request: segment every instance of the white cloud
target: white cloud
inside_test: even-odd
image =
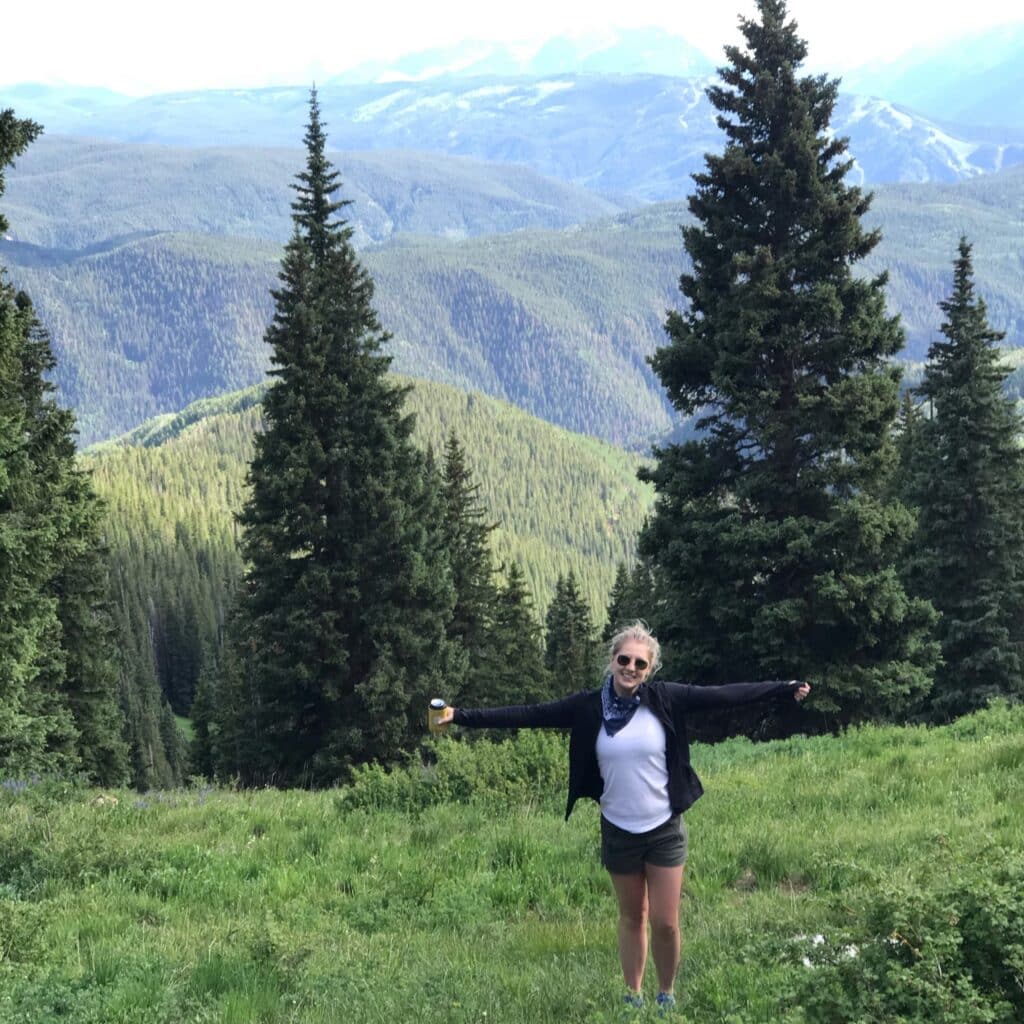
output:
[[[217,87],[228,88],[310,82],[373,59],[391,60],[408,52],[474,38],[518,42],[607,28],[657,25],[682,36],[718,59],[725,43],[738,41],[738,15],[753,15],[754,0],[720,4],[697,0],[523,0],[510,5],[483,4],[476,0],[437,0],[433,3],[346,5],[334,0],[310,0],[302,5],[232,0],[178,0],[173,4],[140,4],[135,0],[52,0],[48,3],[4,4],[4,38],[31,41],[30,45],[4,45],[0,83],[33,81],[105,86],[130,93]],[[825,3],[820,0],[790,0],[789,7],[810,47],[809,66],[837,71],[991,25],[1022,19],[1018,0],[973,0],[969,5],[942,0],[861,0],[856,4]]]

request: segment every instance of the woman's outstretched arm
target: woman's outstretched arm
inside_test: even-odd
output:
[[[673,701],[680,701],[689,709],[711,709],[742,705],[763,700],[791,697],[799,701],[804,699],[810,692],[810,684],[800,680],[773,681],[713,685],[702,685],[675,683],[665,683]]]
[[[536,704],[477,709],[457,708],[446,708],[439,718],[439,724],[445,726],[452,724],[472,728],[570,728],[580,701],[587,696],[584,692],[554,701]]]

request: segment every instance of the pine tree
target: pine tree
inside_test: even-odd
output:
[[[617,567],[616,576],[609,594],[606,623],[602,636],[605,641],[610,641],[615,634],[626,625],[636,621],[647,622],[651,619],[654,607],[653,582],[649,565],[643,561],[638,561],[630,571],[623,562]]]
[[[478,660],[471,658],[465,684],[455,703],[490,706],[528,703],[547,699],[552,695],[551,680],[545,665],[545,652],[539,624],[521,567],[514,561],[507,567],[505,583],[497,588],[485,648]]]
[[[975,293],[970,244],[961,237],[951,297],[939,304],[946,317],[940,328],[945,339],[932,344],[919,392],[929,413],[912,421],[907,440],[907,500],[918,509],[918,528],[908,558],[907,577],[911,591],[930,599],[940,614],[937,630],[943,656],[927,707],[932,718],[943,720],[977,709],[993,696],[1024,697],[1024,454],[1019,446],[1021,423],[1012,400],[1003,395],[1003,384],[1010,371],[1000,364],[997,344],[1005,336],[988,325],[985,301]]]
[[[441,484],[444,505],[444,540],[451,567],[455,598],[453,613],[447,631],[450,639],[465,649],[471,661],[480,658],[490,642],[490,626],[497,597],[489,536],[495,527],[489,522],[487,511],[480,498],[480,485],[474,482],[464,450],[453,430],[446,441]]]
[[[30,319],[16,301],[15,290],[4,280],[0,280],[0,773],[12,774],[41,766],[45,743],[45,727],[37,720],[30,705],[36,647],[46,620],[46,609],[40,605],[43,541],[29,511],[34,495],[31,460],[26,441],[26,411],[22,397],[22,354]],[[26,148],[41,129],[32,122],[15,118],[11,110],[0,111],[0,196],[4,186],[4,169]],[[0,213],[0,231],[7,230],[7,222]]]
[[[745,47],[728,47],[721,80],[707,91],[727,140],[724,153],[708,156],[689,204],[697,222],[682,232],[693,269],[679,280],[689,307],[667,317],[668,343],[651,360],[673,403],[683,414],[700,414],[698,438],[656,451],[657,466],[644,475],[657,486],[656,510],[639,543],[658,571],[657,633],[665,643],[668,674],[703,682],[799,676],[816,682],[815,704],[835,724],[899,712],[928,689],[935,652],[927,637],[932,614],[926,602],[907,598],[894,563],[914,524],[910,512],[882,495],[896,458],[890,431],[897,411],[898,371],[888,362],[903,344],[898,319],[885,314],[884,277],[855,277],[853,270],[880,238],[860,225],[871,198],[847,183],[846,141],[828,132],[838,84],[823,77],[797,77],[807,51],[781,0],[758,0],[759,21],[741,19]]]
[[[22,355],[23,374],[22,393],[28,416],[31,455],[42,509],[39,518],[49,516],[53,549],[50,577],[44,591],[52,600],[58,623],[52,687],[56,704],[67,710],[70,720],[59,740],[50,742],[68,764],[73,763],[93,781],[107,786],[125,782],[127,773],[127,749],[122,735],[124,723],[118,701],[119,677],[116,656],[118,642],[109,603],[109,583],[102,537],[105,511],[93,489],[89,476],[77,464],[74,415],[54,400],[54,387],[47,379],[56,366],[48,334],[40,326],[25,295],[17,297],[31,322]]]
[[[140,791],[172,787],[180,784],[182,779],[174,774],[173,765],[181,763],[180,737],[177,733],[170,737],[175,746],[170,751],[164,748],[164,735],[160,728],[164,699],[156,674],[150,639],[151,608],[134,600],[131,584],[136,581],[127,578],[123,567],[115,566],[111,588],[114,598],[113,612],[115,633],[119,650],[117,659],[119,676],[118,699],[124,723],[123,731],[128,748],[129,770],[132,785]]]
[[[600,655],[590,609],[582,598],[575,572],[571,571],[567,574],[558,578],[554,597],[548,608],[545,620],[545,651],[544,664],[550,675],[552,691],[557,696],[595,687],[600,668]]]
[[[56,403],[48,376],[56,366],[49,338],[38,322],[28,296],[8,285],[0,268],[0,771],[85,771],[95,782],[123,782],[127,766],[120,711],[101,545],[101,509],[87,476],[76,465],[74,416]],[[6,111],[0,113],[0,195],[3,191],[3,168],[39,134],[41,128]],[[0,215],[0,231],[8,222]]]
[[[68,770],[75,767],[68,745],[72,738],[69,713],[58,697],[63,668],[59,654],[59,622],[53,600],[45,593],[56,559],[48,513],[42,503],[42,490],[32,455],[33,430],[23,392],[25,347],[32,323],[31,312],[5,281],[0,279],[0,772],[7,775],[29,771]],[[55,747],[63,748],[61,757],[56,756]]]
[[[907,389],[901,401],[897,422],[896,439],[898,470],[890,481],[888,496],[902,501],[909,507],[916,506],[916,495],[921,484],[919,478],[923,470],[920,457],[921,449],[920,443],[923,414],[912,389]]]
[[[285,785],[334,783],[354,765],[372,758],[390,762],[420,739],[427,700],[464,671],[464,662],[445,634],[455,600],[440,527],[443,515],[440,492],[424,471],[424,459],[410,441],[411,417],[402,413],[406,392],[387,377],[390,358],[381,351],[388,339],[371,304],[374,285],[353,252],[351,227],[334,216],[346,203],[332,200],[340,181],[325,155],[326,140],[314,90],[305,140],[307,160],[295,186],[294,232],[284,254],[273,319],[267,331],[274,380],[264,398],[265,431],[258,437],[249,475],[251,494],[240,516],[247,570],[236,641],[245,675],[243,705],[251,717],[251,755],[241,767],[244,781]]]
[[[42,132],[42,126],[28,119],[16,117],[13,109],[0,110],[0,196],[4,195],[6,184],[5,169],[14,162]],[[0,211],[0,236],[8,231],[9,223]]]
[[[236,605],[229,616],[226,624],[224,641],[207,651],[191,715],[195,736],[189,755],[196,773],[222,780],[242,780],[250,770],[249,766],[259,762],[260,749],[256,732],[258,708],[253,703],[254,691],[251,653],[242,649],[237,640],[241,633],[243,623]]]

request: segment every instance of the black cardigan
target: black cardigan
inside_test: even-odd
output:
[[[690,763],[685,715],[690,711],[722,708],[791,695],[802,685],[800,681],[776,681],[709,686],[653,681],[640,689],[641,702],[654,713],[665,729],[669,800],[673,813],[685,812],[702,794],[704,789]],[[476,728],[561,728],[570,730],[567,819],[579,797],[588,797],[599,801],[603,788],[596,752],[596,742],[602,722],[601,690],[580,692],[554,702],[487,709],[455,709],[453,722],[461,726]]]

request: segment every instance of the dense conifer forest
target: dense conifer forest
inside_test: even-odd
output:
[[[106,535],[115,598],[131,636],[135,671],[145,676],[152,665],[176,712],[188,713],[205,657],[222,633],[241,568],[234,515],[241,506],[254,432],[261,427],[260,387],[191,406],[179,416],[157,419],[119,440],[90,448],[85,457],[97,490],[107,504]],[[539,624],[561,576],[575,575],[590,616],[600,624],[617,565],[633,562],[636,535],[651,506],[652,489],[635,478],[641,460],[608,444],[552,427],[511,405],[430,382],[417,381],[407,403],[416,420],[416,442],[440,455],[452,433],[467,446],[466,461],[491,524],[490,547],[497,567],[519,566]]]

